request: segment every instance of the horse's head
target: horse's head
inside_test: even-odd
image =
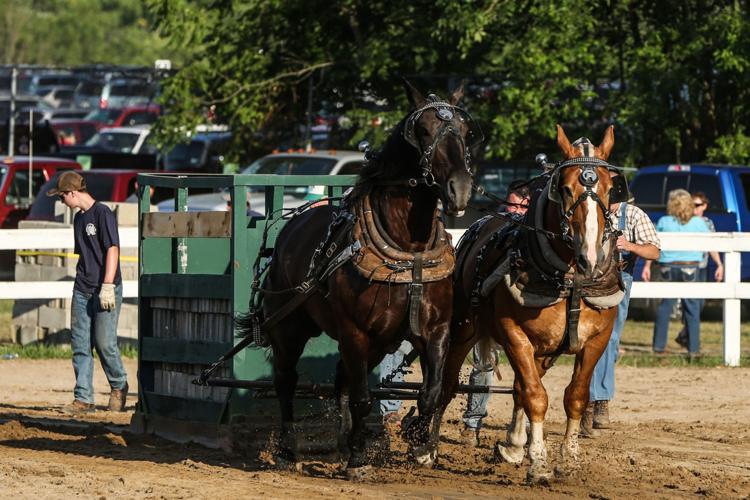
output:
[[[557,165],[552,173],[548,189],[548,198],[558,204],[562,235],[568,245],[573,249],[578,270],[587,277],[593,277],[596,269],[602,267],[608,257],[607,249],[604,245],[611,232],[609,216],[610,191],[613,185],[610,174],[611,166],[606,162],[614,144],[613,126],[608,127],[601,143],[597,148],[586,138],[580,138],[571,144],[562,127],[557,125],[557,142],[566,160]]]
[[[472,182],[472,153],[481,143],[484,137],[478,125],[464,109],[458,107],[458,103],[463,96],[463,85],[455,90],[446,102],[433,94],[426,98],[408,82],[404,80],[406,92],[413,109],[404,122],[403,138],[416,149],[420,155],[419,174],[427,185],[439,187],[444,212],[448,215],[462,216],[471,196]]]

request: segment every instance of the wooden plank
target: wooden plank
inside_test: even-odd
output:
[[[143,237],[166,237],[170,238],[183,237],[229,238],[231,234],[231,212],[155,212],[143,214]]]
[[[231,342],[212,342],[201,340],[187,340],[175,338],[166,338],[144,337],[142,341],[142,351],[139,356],[143,361],[198,364],[210,364],[234,346]]]

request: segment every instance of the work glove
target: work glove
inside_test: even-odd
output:
[[[115,285],[110,283],[104,283],[101,287],[99,294],[99,299],[102,310],[113,310],[116,304],[115,291]]]

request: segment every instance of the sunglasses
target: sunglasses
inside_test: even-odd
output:
[[[64,201],[65,197],[68,193],[69,192],[62,192],[58,194],[58,196],[59,200]]]

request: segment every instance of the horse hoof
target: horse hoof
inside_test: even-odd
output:
[[[528,470],[526,480],[527,484],[532,485],[549,485],[552,475],[547,467],[546,463],[543,464],[537,463],[531,465]]]
[[[513,464],[518,464],[522,462],[525,455],[523,447],[518,447],[508,446],[498,443],[497,443],[495,447],[495,454],[498,459],[505,462]]]
[[[556,466],[554,470],[555,477],[567,477],[573,475],[577,471],[579,467],[577,462],[571,461],[564,461],[563,463]]]
[[[348,480],[355,482],[359,482],[364,481],[372,477],[372,466],[366,465],[367,466],[355,467],[347,467],[345,471],[346,476]]]
[[[414,450],[412,453],[415,462],[420,466],[426,468],[431,468],[435,465],[437,458],[437,450],[427,450],[421,451]]]

